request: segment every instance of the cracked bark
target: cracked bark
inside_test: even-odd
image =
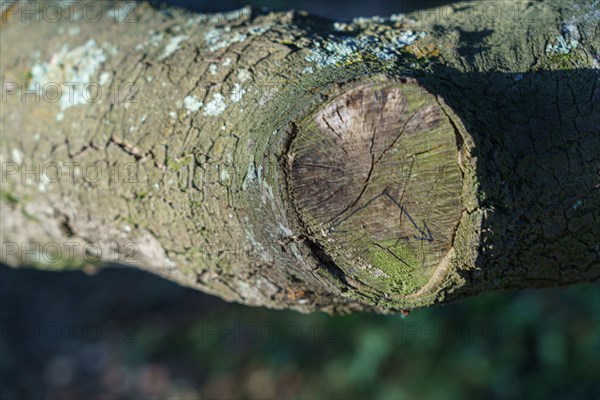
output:
[[[558,0],[544,3],[494,2],[502,13],[490,20],[488,3],[467,3],[386,21],[361,21],[335,30],[331,21],[296,12],[265,14],[247,9],[236,14],[196,15],[179,10],[157,10],[140,3],[131,23],[115,21],[114,4],[102,1],[103,17],[96,22],[64,18],[59,22],[21,20],[18,7],[6,11],[0,28],[2,91],[0,158],[2,165],[1,216],[2,262],[60,270],[110,262],[132,265],[232,301],[304,311],[347,312],[357,310],[389,312],[447,302],[498,289],[552,286],[600,279],[600,105],[598,16],[592,6]],[[67,82],[71,79],[99,83],[105,94],[98,101],[54,102],[24,92],[34,83]],[[424,33],[399,47],[397,40],[417,32]],[[58,164],[62,168],[58,179],[47,179]],[[561,39],[573,48],[552,50]]]

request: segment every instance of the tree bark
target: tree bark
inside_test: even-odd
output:
[[[60,270],[97,267],[112,263],[132,265],[231,301],[303,311],[347,312],[359,310],[390,312],[448,302],[499,289],[556,286],[600,279],[600,14],[593,2],[557,0],[549,2],[471,2],[385,18],[365,18],[342,24],[296,11],[265,14],[249,8],[223,14],[199,15],[176,9],[156,9],[146,4],[99,2],[52,3],[4,3],[0,28],[2,96],[0,159],[2,166],[1,211],[2,263]]]

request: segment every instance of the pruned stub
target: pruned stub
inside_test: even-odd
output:
[[[330,100],[297,122],[297,131],[290,148],[290,190],[294,205],[310,238],[315,241],[347,276],[383,294],[401,296],[417,296],[432,285],[432,280],[440,278],[441,268],[448,268],[447,256],[452,247],[453,234],[461,216],[461,198],[462,176],[458,161],[458,151],[454,127],[436,98],[412,80],[386,80],[357,82],[347,85],[339,92],[330,96]]]

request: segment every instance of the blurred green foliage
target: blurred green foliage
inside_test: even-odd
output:
[[[567,399],[600,398],[600,299],[597,287],[589,285],[560,290],[534,291],[488,295],[456,305],[415,311],[407,318],[360,314],[330,318],[321,314],[308,315],[231,306],[168,336],[146,348],[140,343],[142,353],[158,355],[157,350],[187,353],[201,366],[211,359],[206,382],[199,391],[207,397],[289,398],[380,398],[437,399],[492,398]]]
[[[94,399],[99,398],[180,399],[210,398],[277,399],[365,398],[382,399],[600,399],[600,286],[592,284],[552,289],[488,294],[457,304],[414,311],[408,317],[359,314],[332,317],[320,313],[304,315],[291,311],[278,311],[226,303],[218,299],[177,285],[140,271],[108,269],[91,278],[79,272],[56,273],[0,267],[0,319],[2,330],[0,345],[0,399],[48,398]],[[67,325],[76,327],[70,334]]]

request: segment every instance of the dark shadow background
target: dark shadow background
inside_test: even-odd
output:
[[[398,13],[405,13],[423,9],[452,4],[456,0],[373,0],[369,1],[359,0],[234,0],[212,0],[208,1],[200,0],[150,0],[150,2],[157,5],[164,4],[181,7],[196,12],[219,12],[235,10],[245,6],[250,5],[275,11],[284,11],[292,9],[305,10],[310,13],[338,20],[350,20],[356,17],[362,17],[379,15],[383,16]]]
[[[228,303],[137,270],[108,268],[91,277],[81,272],[54,273],[0,266],[0,399],[99,399],[126,398],[149,399],[249,398],[305,398],[506,399],[600,399],[600,287],[591,284],[554,289],[487,294],[458,304],[415,311],[408,317],[359,314],[331,318],[324,314],[303,315],[290,311],[276,311]],[[284,1],[280,2],[250,2],[276,9],[300,8],[338,19],[403,12],[450,2],[397,1],[343,2]],[[185,5],[197,11],[218,11],[236,9],[249,2],[233,1],[207,2],[172,0],[170,4]]]

